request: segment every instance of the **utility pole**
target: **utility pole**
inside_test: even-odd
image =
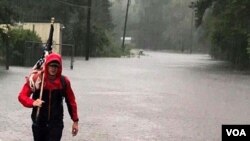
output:
[[[125,42],[126,30],[127,23],[128,13],[130,2],[130,0],[127,0],[127,6],[125,20],[124,29],[123,36],[122,47],[123,53],[125,49],[124,42]]]
[[[191,41],[190,50],[190,54],[192,54],[193,46],[193,25],[194,13],[195,3],[193,2],[191,2],[189,6],[189,8],[193,9],[192,10],[191,23]]]
[[[9,30],[9,27],[6,23],[6,27],[3,27],[3,34],[4,32],[3,37],[4,41],[5,45],[4,43],[5,47],[5,66],[6,70],[9,70],[9,54],[10,56],[9,51],[9,32],[8,34]]]
[[[90,25],[91,21],[90,23],[91,19],[91,0],[88,0],[88,6],[87,21],[87,27],[86,42],[86,47],[85,56],[85,60],[88,61],[89,59],[90,45],[90,31],[91,33],[90,29]]]
[[[7,33],[6,36],[5,44],[6,50],[6,57],[5,55],[6,59],[5,57],[6,61],[5,63],[6,67],[6,70],[9,70],[9,54],[10,56],[9,49],[9,37]]]

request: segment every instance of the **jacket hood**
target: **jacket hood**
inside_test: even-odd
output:
[[[59,63],[60,64],[58,68],[57,77],[60,77],[62,72],[62,60],[61,55],[60,55],[56,53],[53,53],[49,54],[47,57],[46,55],[45,68],[45,76],[48,75],[48,64],[55,61]]]

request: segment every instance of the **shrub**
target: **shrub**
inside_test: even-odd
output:
[[[28,57],[26,53],[27,53],[27,49],[26,42],[29,41],[36,42],[40,42],[41,44],[41,39],[36,33],[29,30],[19,29],[12,29],[9,33],[10,39],[9,37],[9,41],[10,45],[9,44],[10,50],[10,64],[13,65],[18,65],[22,66],[26,65],[25,62],[28,59],[33,59],[31,58],[26,58]],[[32,48],[37,48],[38,45],[39,47],[39,44],[35,45],[37,46],[32,46]],[[36,59],[38,59],[37,57]]]

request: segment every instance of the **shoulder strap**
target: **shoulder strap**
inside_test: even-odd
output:
[[[61,82],[63,90],[63,96],[65,96],[66,92],[67,84],[65,78],[65,76],[61,75]]]

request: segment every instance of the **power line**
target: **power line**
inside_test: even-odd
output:
[[[88,6],[84,5],[79,5],[72,3],[64,1],[56,0],[54,1],[67,5],[75,7],[84,8],[88,8]]]

